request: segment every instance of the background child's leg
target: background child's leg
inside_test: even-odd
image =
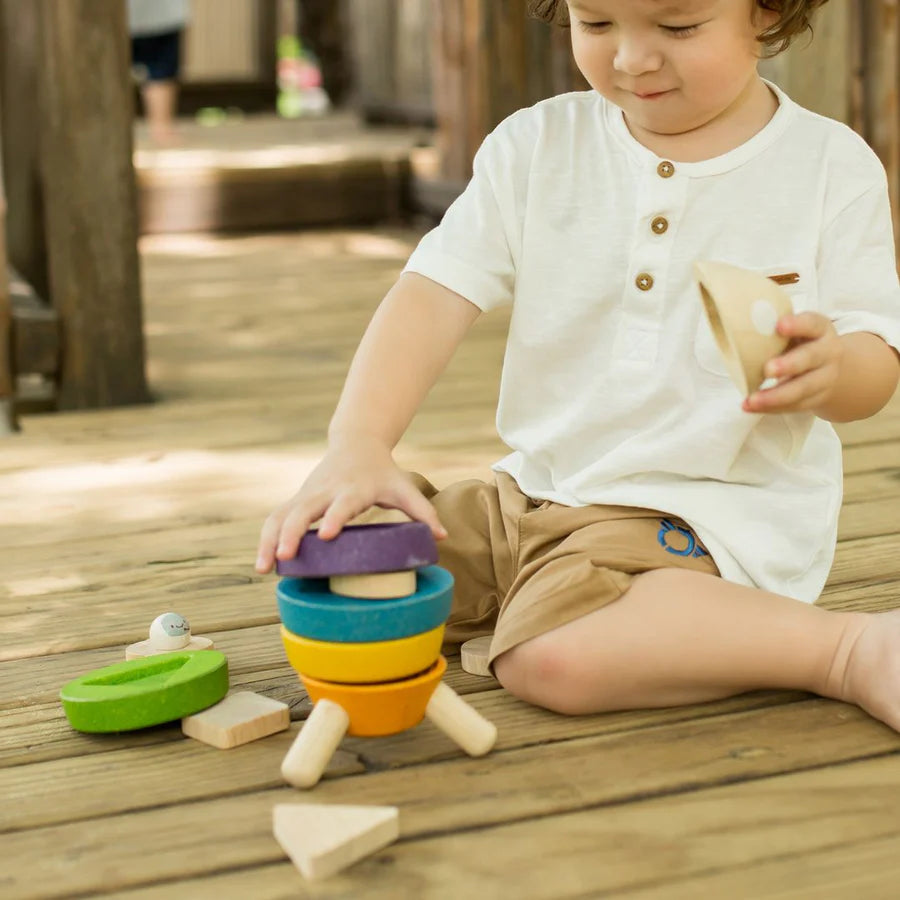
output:
[[[174,124],[177,105],[178,85],[174,80],[150,80],[143,85],[141,90],[149,132],[153,140],[162,143],[169,142],[174,136]]]
[[[900,677],[888,680],[871,658],[900,648],[900,616],[832,612],[785,597],[731,583],[705,573],[665,568],[639,575],[621,599],[523,643],[497,658],[494,665],[498,679],[513,693],[530,702],[570,714],[630,708],[668,706],[707,701],[761,688],[800,689],[855,702],[900,731]],[[896,645],[878,636],[893,628]]]

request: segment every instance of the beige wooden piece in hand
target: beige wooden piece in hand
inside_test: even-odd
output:
[[[182,719],[182,731],[187,736],[221,749],[229,749],[273,734],[288,729],[290,724],[290,711],[287,704],[249,691],[242,691],[227,696],[217,704],[205,710]]]
[[[350,575],[338,575],[329,577],[329,585],[331,592],[345,596],[363,599],[390,599],[408,596],[416,592],[416,570]]]
[[[730,376],[744,396],[749,396],[765,381],[764,366],[772,358],[784,352],[790,340],[778,334],[776,327],[778,319],[793,312],[789,295],[770,278],[752,271],[718,262],[695,262],[694,272],[700,291],[705,311],[717,345],[722,353]]]
[[[495,725],[483,717],[459,696],[445,682],[440,682],[428,703],[425,714],[427,718],[471,756],[476,757],[484,755],[490,751],[496,741],[497,730]]]
[[[276,840],[305,878],[310,880],[326,878],[336,873],[393,842],[399,836],[399,810],[394,807],[306,804],[276,804],[273,813],[273,832]]]
[[[488,635],[469,640],[461,645],[461,666],[465,672],[476,675],[492,677],[493,675],[488,666],[488,660],[492,636]]]
[[[349,716],[341,706],[327,699],[322,699],[317,702],[281,764],[281,773],[285,780],[295,787],[304,788],[312,787],[318,782],[349,727]]]

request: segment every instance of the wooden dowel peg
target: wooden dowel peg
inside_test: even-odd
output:
[[[394,572],[347,575],[334,575],[329,578],[329,586],[332,593],[363,599],[388,599],[406,597],[416,592],[417,585],[416,570]]]
[[[497,728],[461,698],[446,683],[440,682],[426,706],[425,716],[468,754],[474,757],[481,756],[489,752],[494,745],[497,735]]]
[[[308,788],[317,784],[349,727],[350,722],[348,714],[341,706],[323,698],[315,704],[314,708],[282,762],[281,773],[287,782],[298,788]]]

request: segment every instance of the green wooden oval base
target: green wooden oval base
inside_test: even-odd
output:
[[[227,660],[223,653],[213,650],[170,653],[126,661],[95,670],[61,687],[60,696],[66,716],[74,729],[90,733],[129,731],[176,720],[204,709],[220,701],[228,691]]]

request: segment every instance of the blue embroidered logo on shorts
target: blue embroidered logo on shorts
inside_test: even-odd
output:
[[[668,552],[683,557],[693,557],[697,558],[709,555],[707,551],[700,546],[691,531],[686,528],[678,526],[668,519],[659,520],[661,525],[658,535],[659,544]],[[682,548],[669,543],[670,534],[673,538],[676,534],[684,537],[687,541],[687,545]]]

